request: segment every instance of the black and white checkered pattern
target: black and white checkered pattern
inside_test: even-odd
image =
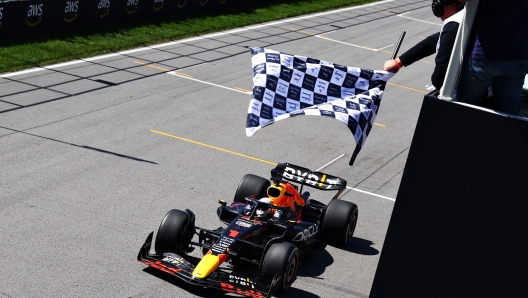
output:
[[[249,138],[259,129],[280,120],[300,115],[328,116],[339,120],[349,127],[354,136],[357,145],[350,162],[351,165],[365,142],[376,117],[381,101],[384,88],[387,82],[394,74],[386,71],[376,71],[340,65],[316,59],[284,53],[264,48],[249,47],[252,55],[253,79],[254,83],[253,96],[249,106],[246,127],[246,133]]]

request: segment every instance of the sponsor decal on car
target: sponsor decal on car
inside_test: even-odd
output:
[[[163,271],[168,273],[173,274],[182,271],[182,269],[180,268],[172,268],[167,266],[160,261],[152,262],[148,260],[141,260],[141,262],[145,263],[145,264]]]
[[[172,256],[168,256],[166,257],[161,260],[174,265],[177,266],[181,265],[184,261],[184,259],[182,258],[176,258]]]
[[[223,290],[229,292],[234,293],[248,297],[260,298],[264,298],[265,297],[263,293],[254,290],[250,290],[242,289],[228,283],[222,283],[221,281],[220,285]]]
[[[213,247],[211,250],[214,252],[218,253],[222,253],[225,252],[226,249],[229,248],[234,241],[235,239],[227,237],[221,237]]]
[[[306,240],[317,234],[318,229],[317,224],[315,224],[311,226],[303,231],[298,233],[292,240],[293,241],[297,242]]]
[[[250,287],[254,289],[254,283],[248,278],[240,277],[232,275],[229,275],[229,281],[232,283],[239,284],[243,286]]]
[[[234,224],[236,224],[240,226],[248,228],[252,226],[252,223],[248,221],[243,220],[239,220]]]

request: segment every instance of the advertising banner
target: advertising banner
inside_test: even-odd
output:
[[[189,12],[216,11],[231,8],[237,5],[245,5],[253,0],[24,0],[22,1],[0,1],[0,36],[9,36],[14,37],[24,35],[42,33],[54,31],[67,30],[118,22],[154,18],[167,15],[182,16]]]

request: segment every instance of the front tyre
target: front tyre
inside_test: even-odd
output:
[[[295,280],[299,263],[299,252],[296,246],[290,243],[284,242],[282,243],[276,243],[272,244],[266,253],[261,269],[260,278],[262,282],[268,285],[276,286],[276,290],[279,292],[283,292],[290,288],[292,284]],[[280,279],[276,280],[276,275]],[[278,283],[275,285],[271,283]]]
[[[331,201],[328,205],[323,220],[321,230],[321,234],[326,242],[338,246],[343,246],[348,244],[354,233],[356,227],[358,216],[358,208],[356,204],[346,201],[336,199]]]
[[[155,241],[155,250],[158,255],[160,255],[166,252],[175,253],[179,255],[185,254],[187,248],[188,248],[195,231],[194,222],[194,215],[189,210],[188,212],[175,209],[172,209],[166,214],[161,223],[158,230]]]

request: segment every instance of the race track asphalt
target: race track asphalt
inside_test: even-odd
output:
[[[214,297],[231,296],[217,291],[193,287],[137,262],[136,256],[148,233],[156,229],[165,213],[172,208],[194,210],[199,226],[215,228],[221,225],[216,216],[217,200],[231,201],[242,175],[251,173],[267,177],[275,162],[288,162],[341,177],[348,181],[349,190],[343,198],[359,205],[359,221],[353,241],[345,248],[327,246],[302,267],[292,289],[278,297],[368,297],[423,98],[428,91],[435,57],[429,57],[401,71],[389,81],[374,128],[353,167],[347,165],[355,144],[349,129],[338,121],[321,117],[298,117],[276,123],[259,131],[251,138],[245,136],[245,123],[252,85],[251,57],[247,46],[258,46],[360,68],[381,69],[385,60],[389,59],[401,32],[406,31],[400,54],[425,37],[440,30],[441,22],[431,14],[430,1],[394,0],[269,23],[98,57],[14,73],[0,75],[0,237],[0,297]],[[312,194],[325,203],[334,194]]]

